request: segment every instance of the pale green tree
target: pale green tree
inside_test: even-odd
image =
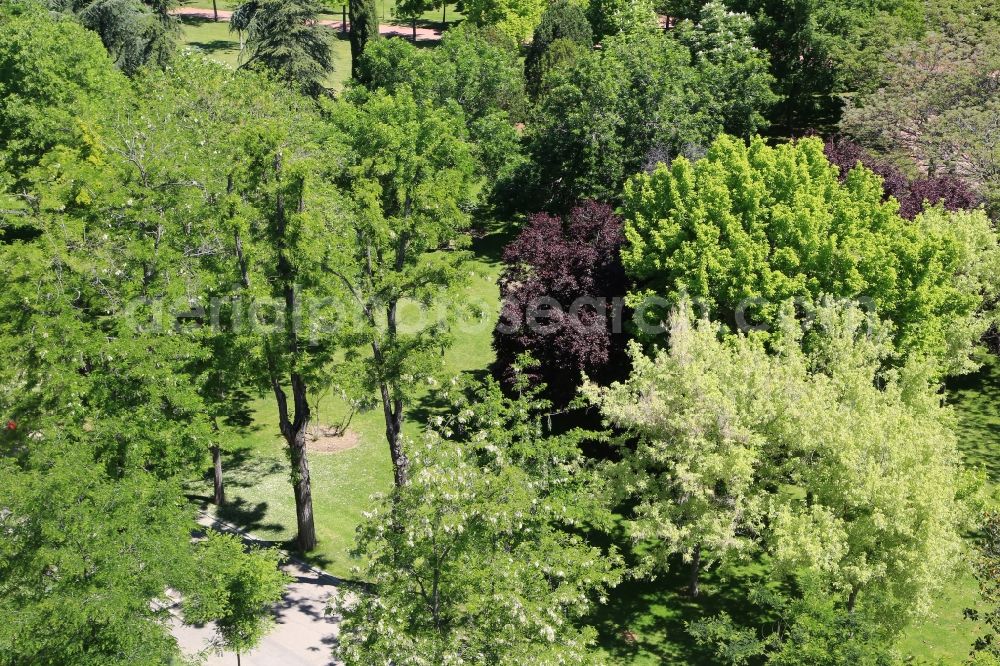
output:
[[[756,593],[755,600],[775,608],[783,618],[779,629],[734,624],[726,615],[694,629],[699,640],[717,644],[725,660],[744,664],[748,647],[778,663],[804,663],[850,635],[867,636],[873,645],[844,642],[842,654],[885,648],[910,621],[925,614],[946,580],[957,573],[962,551],[961,531],[968,526],[967,481],[962,474],[950,415],[935,394],[931,368],[917,361],[887,372],[879,368],[892,343],[879,332],[884,325],[852,306],[822,305],[810,327],[815,343],[808,354],[801,347],[803,332],[789,302],[784,307],[768,349],[758,335],[719,336],[719,328],[705,320],[696,325],[687,302],[670,316],[670,350],[659,350],[648,360],[633,348],[635,369],[628,382],[589,392],[599,399],[605,418],[637,439],[635,449],[625,448],[617,485],[637,502],[629,520],[638,538],[649,541],[661,567],[670,566],[669,553],[694,560],[698,544],[715,558],[761,549],[770,581],[793,587]]]

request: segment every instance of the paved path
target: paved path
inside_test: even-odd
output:
[[[395,36],[412,38],[414,30],[410,27],[386,24],[380,24],[379,29],[381,35],[388,36]],[[214,15],[211,9],[188,7],[180,7],[170,12],[176,16],[186,16],[213,19]],[[417,41],[438,41],[441,37],[441,31],[433,29],[417,27],[416,31]],[[336,20],[320,20],[319,24],[339,30],[342,28],[342,21]],[[219,21],[229,21],[232,12],[225,10],[218,10]]]
[[[337,635],[337,618],[326,615],[325,610],[331,597],[336,591],[338,580],[330,575],[291,559],[282,567],[293,579],[281,601],[275,609],[275,625],[256,650],[241,656],[242,666],[332,666],[337,663],[331,657],[332,645]],[[192,656],[203,652],[207,658],[202,663],[208,666],[235,666],[237,657],[232,653],[219,655],[212,649],[211,642],[215,634],[213,626],[195,627],[183,625],[178,618],[171,623],[172,631],[184,653]],[[222,531],[239,533],[233,526],[215,521],[204,515],[199,519],[200,524]],[[240,534],[252,542],[253,538]]]

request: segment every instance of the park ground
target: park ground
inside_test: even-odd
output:
[[[666,576],[652,582],[625,581],[590,621],[600,630],[600,646],[612,663],[647,665],[666,663],[707,663],[712,657],[690,641],[684,623],[725,610],[738,617],[747,611],[738,604],[760,569],[754,563],[707,572],[702,598],[692,599],[684,595],[685,580]],[[339,578],[354,579],[356,562],[350,555],[355,530],[374,494],[389,491],[393,478],[380,410],[371,409],[353,415],[345,438],[326,440],[309,454],[319,547],[309,561]],[[252,400],[253,422],[224,459],[228,503],[219,516],[266,541],[284,542],[294,537],[295,515],[284,444],[278,433],[275,405],[270,395],[260,396]],[[500,250],[509,237],[509,230],[494,231],[477,239],[465,286],[465,327],[443,359],[445,374],[471,373],[481,377],[493,357],[490,337],[499,309]],[[916,664],[949,664],[961,662],[984,627],[964,617],[965,609],[976,606],[977,585],[967,564],[949,582],[927,618],[911,626],[899,647],[905,662]],[[946,399],[955,409],[962,450],[967,464],[984,468],[993,488],[1000,479],[1000,363],[994,356],[984,356],[985,365],[980,372],[951,381],[946,388]],[[198,17],[183,18],[184,43],[232,67],[238,62],[239,44],[226,23]],[[317,420],[324,425],[341,424],[350,412],[346,404],[333,392],[318,398]],[[410,406],[406,434],[419,437],[419,425],[440,408],[429,389],[425,398]],[[339,91],[350,74],[350,49],[346,39],[335,40],[335,70],[329,85]],[[191,495],[206,496],[210,491],[210,477],[191,480]],[[419,26],[440,28],[440,13],[431,11],[421,18]],[[379,0],[385,23],[393,24],[394,0]],[[211,9],[211,0],[197,0],[185,6]],[[449,23],[462,19],[452,6],[448,12]],[[340,20],[339,5],[323,18]],[[220,0],[217,8],[230,11],[235,3]]]

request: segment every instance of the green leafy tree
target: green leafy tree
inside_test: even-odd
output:
[[[48,663],[109,665],[122,664],[166,664],[178,651],[166,625],[166,611],[150,602],[163,597],[167,585],[178,584],[187,571],[190,521],[181,509],[182,501],[176,486],[140,472],[121,479],[110,478],[88,449],[50,429],[33,430],[39,435],[29,437],[30,422],[24,422],[22,431],[4,436],[5,455],[0,456],[0,529],[5,535],[0,550],[0,664]],[[21,452],[19,456],[10,455],[11,445]]]
[[[465,14],[472,23],[478,26],[492,26],[515,41],[520,43],[529,39],[533,31],[538,24],[547,4],[542,0],[463,0],[462,6]]]
[[[843,184],[825,157],[821,140],[808,139],[771,148],[758,138],[748,145],[729,137],[719,137],[703,159],[693,163],[683,158],[632,179],[625,187],[626,247],[622,250],[625,269],[639,286],[632,296],[637,306],[646,296],[657,295],[672,300],[685,293],[702,302],[718,319],[734,325],[764,325],[774,329],[783,302],[791,297],[807,307],[824,294],[863,301],[881,319],[892,321],[897,355],[932,358],[940,373],[959,373],[973,368],[969,355],[993,317],[988,307],[996,293],[997,236],[982,212],[949,212],[932,208],[911,221],[900,218],[896,200],[882,201],[881,180],[862,167],[852,170]],[[653,306],[648,319],[663,318],[664,311]]]
[[[98,38],[70,20],[53,21],[38,4],[11,2],[0,5],[0,100],[0,173],[0,187],[15,193],[22,188],[30,168],[37,165],[42,156],[57,146],[86,151],[88,129],[123,98],[126,86],[125,78],[112,68]],[[4,210],[6,219],[15,214]]]
[[[183,591],[183,613],[186,622],[199,625],[214,621],[219,640],[219,649],[236,652],[238,662],[240,655],[255,648],[273,624],[273,607],[280,600],[291,577],[279,568],[281,554],[275,549],[246,549],[238,536],[210,531],[195,547],[193,561],[197,576]]]
[[[566,40],[582,49],[590,49],[594,42],[594,34],[583,8],[567,0],[558,0],[547,7],[534,34],[525,59],[525,76],[529,90],[533,96],[537,96],[547,73],[558,63],[570,61],[570,59],[562,56],[557,58],[550,54],[550,50],[558,40]],[[560,51],[565,50],[562,46]]]
[[[174,0],[46,0],[45,4],[54,11],[72,13],[83,26],[97,33],[114,62],[127,74],[136,74],[145,64],[163,68],[176,53],[176,45],[180,35],[180,25],[171,12],[179,4]]]
[[[718,114],[720,123],[726,132],[747,138],[767,126],[766,115],[778,98],[771,88],[777,83],[770,72],[770,60],[766,52],[754,46],[751,36],[754,24],[749,15],[730,12],[722,2],[714,1],[703,6],[696,20],[682,21],[675,29],[674,36],[691,51],[693,66],[698,70],[698,76],[708,87],[713,101],[707,105]]]
[[[697,543],[715,560],[762,548],[771,582],[790,584],[794,594],[765,601],[783,615],[783,627],[774,635],[769,624],[731,632],[725,617],[695,630],[702,641],[713,642],[712,631],[729,635],[720,644],[720,656],[751,647],[778,663],[841,663],[821,655],[849,634],[853,622],[869,624],[833,653],[846,655],[862,635],[885,648],[912,619],[928,611],[943,582],[956,572],[962,550],[960,533],[968,521],[964,485],[950,416],[934,393],[930,367],[916,361],[890,373],[879,370],[883,356],[892,349],[880,340],[879,325],[854,307],[821,306],[811,330],[817,339],[812,353],[802,352],[802,333],[789,302],[783,309],[778,335],[769,351],[759,335],[720,338],[718,328],[705,320],[695,326],[689,305],[683,303],[670,319],[670,347],[648,359],[633,348],[634,373],[627,382],[589,391],[599,397],[605,418],[638,438],[635,449],[625,449],[619,483],[638,503],[630,519],[640,538],[651,541],[660,566],[668,566],[667,552],[697,563]]]
[[[233,11],[240,16],[229,25],[232,31],[246,32],[246,48],[241,53],[241,68],[261,68],[272,72],[278,79],[296,85],[304,93],[315,97],[326,92],[325,80],[333,67],[333,59],[328,29],[317,22],[322,6],[314,0],[251,0]]]
[[[402,432],[405,408],[422,380],[440,370],[442,350],[449,344],[443,320],[436,314],[458,282],[463,253],[447,249],[462,242],[461,232],[470,224],[465,207],[472,199],[473,161],[460,116],[451,108],[436,108],[402,90],[392,97],[379,90],[359,104],[345,103],[336,108],[334,122],[343,156],[342,168],[333,177],[350,197],[349,223],[351,227],[344,263],[332,271],[350,292],[361,315],[361,328],[356,339],[371,349],[371,356],[363,361],[367,385],[379,394],[384,414],[388,442],[397,486],[406,484],[408,464]],[[418,303],[432,313],[432,322],[400,326],[400,305]]]
[[[361,575],[373,588],[340,598],[338,605],[343,618],[337,656],[348,664],[472,663],[483,664],[564,663],[599,663],[600,657],[589,649],[597,632],[579,623],[600,595],[620,581],[620,557],[592,546],[571,531],[582,522],[601,519],[579,454],[577,433],[555,438],[544,436],[544,405],[526,388],[522,398],[507,398],[494,382],[477,390],[472,402],[457,400],[452,417],[442,421],[415,452],[412,480],[369,514],[358,530],[357,553],[366,559]]]
[[[652,32],[658,29],[658,22],[652,0],[591,0],[588,4],[588,15],[596,40],[600,42],[611,36],[635,32]]]

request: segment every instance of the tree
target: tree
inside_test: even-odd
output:
[[[962,180],[948,175],[911,180],[896,166],[885,160],[874,157],[857,143],[843,137],[827,141],[823,149],[830,162],[839,168],[841,182],[847,179],[850,170],[860,164],[883,179],[884,198],[895,197],[900,204],[900,215],[906,219],[913,219],[929,205],[941,205],[948,211],[974,209],[981,201]]]
[[[180,33],[179,22],[170,12],[177,6],[176,0],[46,0],[47,6],[54,11],[72,12],[83,26],[97,33],[114,62],[127,74],[133,75],[146,65],[163,67],[170,61],[176,50],[176,43]]]
[[[464,122],[477,159],[477,174],[486,180],[486,186],[497,199],[501,196],[497,191],[510,179],[523,160],[519,139],[514,123],[524,119],[527,103],[517,44],[494,29],[477,27],[464,23],[445,33],[438,47],[432,50],[419,49],[401,40],[385,40],[373,45],[361,60],[359,80],[368,90],[383,90],[393,95],[405,86],[416,99],[444,108],[457,103],[463,112]]]
[[[620,199],[621,185],[627,176],[683,154],[697,153],[726,126],[752,133],[760,125],[760,112],[771,103],[770,80],[764,72],[765,61],[739,38],[734,38],[729,23],[719,24],[717,41],[711,26],[691,32],[679,32],[677,37],[658,32],[623,34],[605,39],[599,52],[578,55],[572,68],[561,68],[547,78],[546,93],[540,97],[524,139],[535,171],[525,189],[534,189],[525,199],[541,209],[564,210],[585,197],[614,203]],[[709,57],[694,53],[702,39],[727,44]],[[738,28],[743,18],[731,18]]]
[[[877,317],[893,322],[892,334],[898,355],[933,358],[941,374],[961,373],[974,366],[969,355],[994,316],[989,311],[996,289],[997,237],[982,212],[947,212],[933,208],[911,221],[900,218],[896,201],[884,202],[881,179],[862,167],[851,170],[843,184],[823,153],[823,143],[813,138],[771,148],[758,138],[747,145],[724,135],[711,146],[706,157],[693,163],[683,158],[632,179],[625,187],[626,246],[622,256],[627,273],[639,285],[631,298],[636,307],[652,294],[673,301],[685,292],[730,326],[765,326],[773,331],[782,302],[793,297],[807,310],[824,294],[847,299],[862,299]],[[651,304],[646,320],[663,318],[663,309]]]
[[[652,32],[658,29],[658,20],[651,0],[594,0],[588,4],[588,17],[592,27],[594,36],[597,41],[602,42],[606,37],[634,32]]]
[[[525,41],[530,37],[545,10],[546,4],[543,0],[463,0],[463,9],[466,16],[474,25],[483,27],[492,26],[518,43]]]
[[[352,64],[351,71],[352,78],[357,79],[360,71],[360,59],[368,42],[380,37],[377,7],[374,0],[353,0],[349,5],[350,36],[351,48],[351,60]]]
[[[887,67],[876,89],[853,98],[845,111],[841,129],[864,145],[886,155],[929,179],[942,175],[955,176],[967,182],[985,199],[994,213],[1000,198],[1000,127],[1000,87],[994,74],[1000,66],[1000,48],[986,36],[995,33],[998,22],[983,21],[967,26],[947,23],[918,40],[907,43],[889,53]]]
[[[629,520],[637,537],[651,542],[652,567],[668,566],[667,553],[682,555],[696,576],[700,558],[727,559],[763,549],[770,581],[802,602],[797,609],[785,609],[796,630],[770,634],[770,625],[749,628],[754,636],[763,629],[762,648],[778,663],[812,663],[799,640],[822,642],[809,634],[810,616],[829,628],[842,620],[873,623],[867,635],[897,636],[910,619],[927,611],[945,579],[955,572],[962,552],[961,532],[967,522],[958,454],[949,415],[933,389],[932,368],[917,360],[889,373],[880,370],[884,355],[892,351],[879,334],[880,324],[852,306],[822,305],[810,330],[817,337],[812,352],[802,352],[802,330],[790,302],[784,305],[778,331],[769,350],[759,334],[720,337],[718,327],[705,319],[696,325],[687,302],[670,316],[670,348],[645,358],[637,344],[633,348],[633,373],[627,382],[588,392],[599,401],[605,418],[635,439],[634,447],[624,447],[613,482],[636,503]]]
[[[86,150],[86,127],[120,103],[124,96],[127,83],[123,76],[113,68],[98,38],[70,20],[53,21],[38,4],[13,2],[0,6],[0,96],[4,101],[0,109],[0,166],[3,174],[0,187],[15,193],[22,188],[31,168],[48,152],[58,146]]]
[[[492,372],[510,389],[516,378],[525,374],[533,380],[544,383],[556,405],[561,407],[573,398],[584,374],[597,379],[617,378],[627,366],[624,350],[624,334],[621,328],[622,313],[616,310],[614,299],[623,297],[626,291],[625,277],[619,256],[624,237],[621,221],[607,205],[587,202],[575,207],[564,220],[541,213],[532,217],[516,239],[505,248],[503,255],[505,269],[500,281],[502,304],[500,319],[493,335],[493,346],[498,355]],[[519,360],[525,352],[537,361],[537,367],[519,369]]]
[[[115,480],[93,459],[91,451],[53,429],[36,430],[42,437],[28,437],[38,424],[27,422],[0,460],[0,527],[5,535],[0,557],[0,660],[4,666],[42,661],[64,664],[163,664],[178,652],[165,622],[165,612],[152,601],[162,598],[167,585],[177,584],[188,571],[189,518],[184,514],[177,486],[140,472]]]
[[[404,89],[393,97],[379,90],[358,103],[344,103],[337,107],[334,120],[344,157],[341,170],[333,175],[335,182],[351,197],[350,234],[344,263],[332,271],[349,290],[362,317],[357,339],[371,349],[371,356],[363,361],[363,372],[369,387],[380,394],[396,486],[405,485],[409,466],[402,433],[405,409],[419,382],[440,367],[442,351],[448,344],[447,331],[437,313],[457,282],[463,254],[454,250],[470,220],[463,208],[472,200],[473,162],[459,115],[451,108],[434,108],[430,103],[418,101]],[[400,309],[407,301],[416,302],[434,314],[435,321],[400,327]]]
[[[751,37],[755,22],[747,15],[731,12],[720,2],[714,1],[703,5],[696,19],[683,21],[677,25],[673,33],[677,40],[688,47],[699,78],[708,88],[712,101],[705,105],[718,116],[718,121],[727,133],[748,138],[769,125],[765,117],[779,98],[771,89],[778,83],[769,71],[770,59],[765,52],[755,47]]]
[[[567,40],[583,49],[590,49],[594,42],[593,31],[582,7],[567,0],[559,0],[547,6],[541,17],[540,23],[535,29],[525,60],[525,78],[532,96],[538,96],[544,78],[553,63],[547,61],[545,57],[554,43],[559,40]]]
[[[271,72],[280,80],[296,85],[305,94],[315,97],[325,92],[325,77],[332,71],[333,63],[328,29],[319,24],[318,17],[323,7],[314,0],[251,0],[244,6],[237,7],[233,14],[239,14],[237,22],[229,24],[232,31],[246,31],[246,53],[241,51],[240,68],[262,68]]]
[[[428,435],[423,446],[415,449],[412,480],[369,514],[358,530],[357,554],[366,558],[360,577],[372,583],[372,589],[341,597],[338,606],[343,618],[336,655],[348,664],[476,663],[489,664],[558,663],[596,663],[600,659],[587,648],[595,638],[594,629],[579,624],[598,596],[621,580],[621,562],[614,550],[604,552],[572,532],[581,519],[599,521],[601,515],[580,460],[577,434],[546,438],[542,429],[545,406],[525,385],[523,398],[507,399],[495,383],[488,383],[476,391],[472,403],[459,399],[451,416]]]
[[[183,592],[183,612],[186,623],[202,625],[214,621],[219,639],[219,649],[236,651],[238,664],[241,654],[254,649],[273,624],[273,607],[283,596],[285,588],[293,579],[279,568],[281,554],[275,549],[246,549],[238,536],[209,531],[195,547],[194,564],[197,576]]]

